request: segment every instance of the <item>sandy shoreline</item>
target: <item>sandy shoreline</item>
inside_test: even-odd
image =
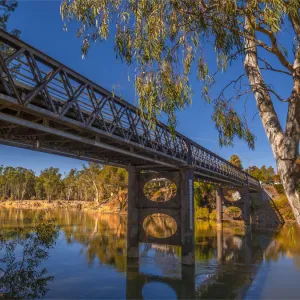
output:
[[[67,208],[76,209],[86,211],[104,213],[110,213],[127,214],[127,210],[120,211],[117,201],[112,200],[105,203],[100,204],[94,203],[96,202],[80,201],[56,200],[51,201],[45,200],[7,200],[3,201],[0,201],[0,207],[11,208],[35,209],[40,209],[44,210],[44,209]]]

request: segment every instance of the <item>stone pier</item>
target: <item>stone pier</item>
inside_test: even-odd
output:
[[[223,214],[222,208],[223,196],[223,191],[221,186],[217,186],[216,191],[216,212],[217,224],[217,228],[220,229],[222,228]]]
[[[250,228],[250,203],[251,205],[250,198],[250,194],[249,187],[248,185],[244,185],[243,190],[243,195],[244,203],[243,212],[244,222],[246,230],[249,230]]]
[[[181,246],[182,250],[182,264],[187,265],[193,265],[195,260],[194,249],[194,174],[193,169],[189,168],[183,169],[177,172],[142,172],[138,169],[131,166],[128,170],[129,181],[128,186],[128,215],[127,254],[128,258],[139,258],[139,242]],[[165,214],[171,217],[175,220],[177,226],[177,230],[172,236],[164,238],[156,238],[146,233],[143,227],[143,223],[147,217],[158,213]],[[176,186],[176,195],[168,201],[160,202],[152,201],[145,196],[144,191],[145,184],[150,181],[159,178],[165,178],[173,182]]]

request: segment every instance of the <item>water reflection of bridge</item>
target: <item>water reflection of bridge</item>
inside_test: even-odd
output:
[[[180,247],[166,245],[148,244],[140,244],[140,259],[126,259],[126,219],[117,215],[102,215],[62,209],[46,212],[50,218],[55,218],[57,223],[60,227],[67,244],[79,243],[82,247],[81,251],[91,265],[97,259],[100,264],[113,266],[116,271],[126,275],[126,298],[131,299],[142,298],[143,292],[145,297],[150,283],[154,285],[162,284],[170,289],[177,298],[233,298],[240,297],[251,283],[263,258],[263,252],[269,247],[270,235],[258,235],[240,228],[233,228],[223,227],[223,230],[216,230],[215,223],[203,222],[196,222],[195,247],[196,266],[185,266],[180,264]],[[32,210],[0,209],[0,227],[2,233],[9,232],[13,228],[27,225],[30,231],[30,219],[42,212]],[[162,299],[163,293],[155,296]],[[4,224],[9,220],[9,228]]]
[[[215,257],[207,264],[196,260],[196,266],[188,266],[182,265],[169,276],[164,274],[162,269],[160,275],[143,272],[143,257],[138,260],[127,258],[126,281],[127,292],[126,293],[127,299],[139,299],[143,298],[143,291],[149,283],[162,284],[172,290],[177,299],[212,298],[240,298],[244,294],[251,283],[258,269],[259,264],[263,258],[264,246],[257,242],[260,240],[253,241],[251,232],[247,231],[245,235],[237,236],[219,229],[213,241],[217,243]],[[163,298],[162,290],[160,288],[153,297]],[[170,247],[164,247],[159,246],[160,251],[170,252]],[[161,264],[161,268],[169,268],[167,263]],[[149,249],[157,248],[156,244],[152,244]],[[195,252],[199,253],[197,250],[201,247],[196,247]]]

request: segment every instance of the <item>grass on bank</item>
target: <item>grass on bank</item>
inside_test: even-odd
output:
[[[293,221],[295,221],[294,215],[290,206],[287,198],[285,194],[281,194],[278,196],[273,200],[275,205],[286,222]]]

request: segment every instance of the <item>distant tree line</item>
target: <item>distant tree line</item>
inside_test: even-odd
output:
[[[249,166],[249,167],[245,169],[245,171],[256,178],[263,183],[267,184],[280,183],[281,183],[281,180],[279,174],[273,170],[275,169],[271,166],[268,167],[264,165],[261,167],[253,166]],[[235,154],[230,157],[229,162],[231,163],[243,171],[243,167],[242,162],[239,156]],[[299,156],[296,161],[296,168],[298,175],[299,173],[298,180],[299,182],[300,178],[300,156]]]
[[[126,170],[121,168],[100,165],[95,163],[91,163],[86,166],[84,165],[82,170],[72,169],[63,177],[58,168],[50,167],[41,171],[40,175],[36,175],[34,171],[20,167],[0,166],[0,198],[4,199],[21,200],[28,199],[52,200],[56,199],[67,200],[75,200],[94,201],[98,203],[102,202],[112,197],[116,197],[119,201],[121,207],[123,204],[127,187],[128,176]]]
[[[120,206],[120,210],[124,208],[127,202],[127,191],[128,175],[126,169],[108,166],[104,166],[94,163],[89,163],[88,165],[84,165],[82,169],[72,169],[66,174],[62,175],[58,168],[51,167],[43,170],[37,176],[33,170],[20,167],[0,166],[0,199],[23,200],[37,199],[50,201],[55,199],[68,200],[94,201],[97,203],[102,203],[113,198],[117,199]],[[195,207],[210,207],[214,210],[215,202],[215,189],[214,185],[202,182],[195,182]],[[271,166],[270,167],[262,166],[261,168],[254,166],[250,166],[245,171],[249,173],[264,183],[268,184],[281,181],[279,177]],[[170,193],[171,198],[175,190],[164,184],[163,187],[156,188],[150,184],[148,188],[153,197],[159,195],[165,199],[164,195],[160,195],[163,192]],[[237,155],[233,155],[230,160],[233,164],[242,169],[242,163],[240,159]],[[299,171],[300,169],[300,159],[299,161]]]
[[[260,168],[256,166],[249,166],[246,170],[248,173],[256,178],[260,181],[266,184],[271,184],[275,182],[273,181],[279,181],[280,179],[280,178],[276,173],[273,167],[271,166],[267,167],[264,165]]]

